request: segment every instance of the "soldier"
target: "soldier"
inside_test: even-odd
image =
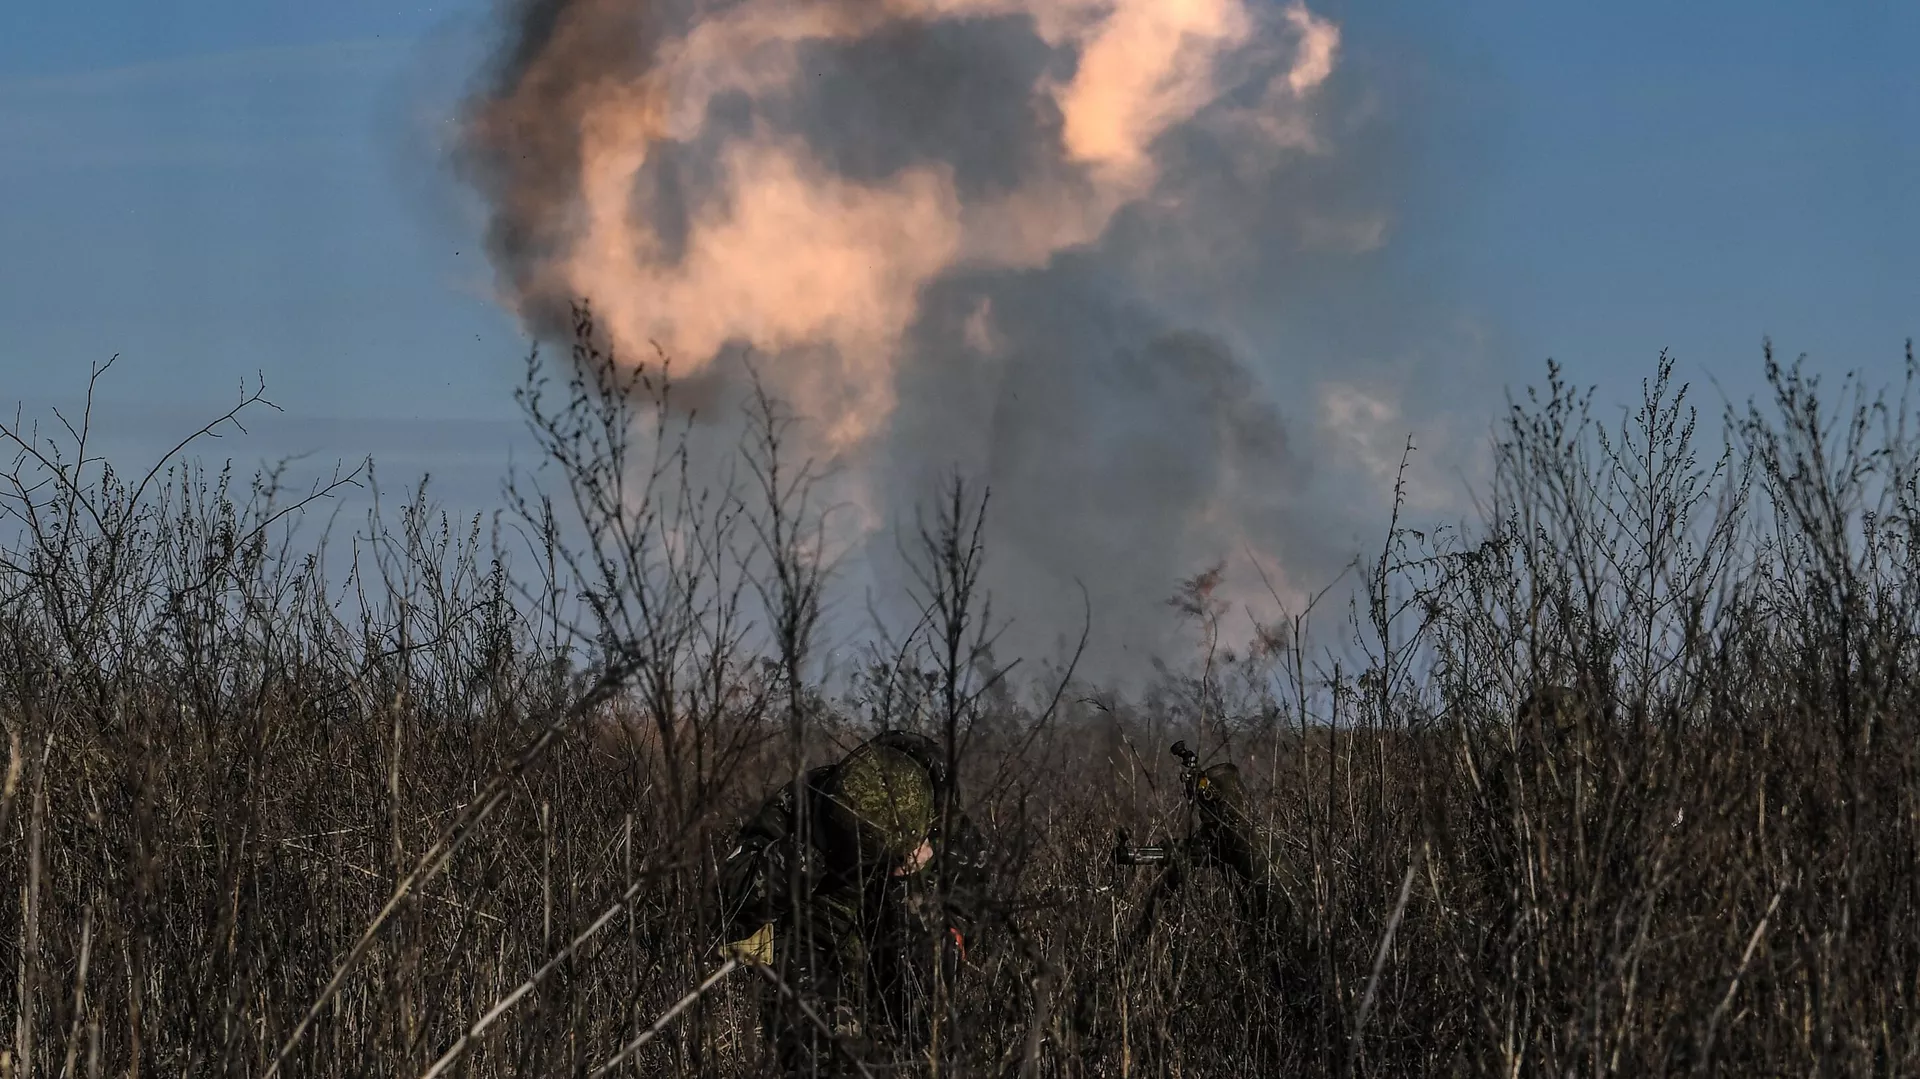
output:
[[[1199,836],[1204,857],[1231,870],[1264,902],[1273,885],[1272,875],[1271,840],[1255,818],[1248,794],[1235,764],[1228,762],[1209,767],[1199,778],[1200,794],[1197,803],[1200,819]]]
[[[1197,755],[1180,742],[1171,751],[1182,760],[1181,786],[1193,815],[1188,836],[1170,846],[1134,847],[1123,834],[1115,856],[1119,863],[1160,865],[1159,874],[1147,888],[1132,933],[1135,952],[1162,919],[1162,909],[1184,890],[1184,883],[1199,869],[1218,868],[1229,883],[1239,934],[1237,943],[1250,978],[1222,983],[1223,991],[1245,995],[1235,1006],[1248,1015],[1276,998],[1282,1007],[1289,1035],[1297,1039],[1305,1024],[1317,1022],[1312,1010],[1319,1000],[1310,969],[1299,961],[1298,948],[1288,947],[1299,928],[1293,922],[1275,858],[1274,837],[1262,823],[1237,766],[1229,761],[1202,768]],[[1248,1030],[1245,1048],[1252,1058],[1276,1066],[1281,1057],[1281,1033],[1275,1027],[1256,1025]],[[1097,992],[1082,993],[1074,1018],[1076,1034],[1097,1035]]]
[[[1198,819],[1193,844],[1201,864],[1212,864],[1226,870],[1232,882],[1244,954],[1256,981],[1276,993],[1291,1037],[1300,1040],[1317,1020],[1319,995],[1299,943],[1288,939],[1301,928],[1293,922],[1274,856],[1274,838],[1261,823],[1236,765],[1228,761],[1208,767],[1198,778],[1195,802]],[[1264,1030],[1249,1034],[1249,1048],[1257,1057],[1277,1064],[1279,1047],[1272,1042],[1278,1031]]]
[[[828,1075],[848,1062],[895,1047],[920,1047],[928,1036],[937,979],[951,984],[966,956],[981,909],[986,878],[978,835],[954,801],[941,754],[931,739],[892,730],[865,742],[836,763],[814,769],[776,793],[745,824],[720,873],[729,954],[766,965],[816,1014],[809,1019],[793,1001],[769,996],[763,1010],[763,1028],[787,1074]]]
[[[1214,866],[1227,870],[1238,884],[1236,893],[1250,914],[1258,914],[1263,923],[1276,900],[1271,837],[1257,820],[1237,765],[1227,761],[1201,770],[1197,756],[1187,751],[1183,742],[1175,744],[1174,753],[1183,759],[1182,786],[1197,815],[1193,832],[1175,848],[1129,848],[1123,838],[1118,857],[1124,864],[1139,859],[1166,863],[1162,878],[1149,893],[1147,915],[1163,892],[1180,885],[1191,868]]]
[[[1509,741],[1500,738],[1484,756],[1478,805],[1487,829],[1482,867],[1494,910],[1486,943],[1489,977],[1504,982],[1512,977],[1521,943],[1540,927],[1529,925],[1528,914],[1553,898],[1538,890],[1543,879],[1566,881],[1563,862],[1586,863],[1583,847],[1603,834],[1595,815],[1602,806],[1588,754],[1611,720],[1608,708],[1572,687],[1546,683],[1530,691],[1516,709]]]
[[[1530,692],[1516,712],[1516,762],[1520,767],[1543,769],[1555,777],[1569,764],[1569,754],[1596,733],[1593,727],[1601,718],[1576,689],[1557,685],[1544,685]]]

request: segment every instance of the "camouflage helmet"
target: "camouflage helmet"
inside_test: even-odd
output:
[[[1536,739],[1549,747],[1557,747],[1577,734],[1583,724],[1592,722],[1591,709],[1581,695],[1571,686],[1548,684],[1534,688],[1521,703],[1516,713],[1522,739]]]
[[[1529,693],[1516,711],[1516,743],[1523,756],[1544,753],[1551,757],[1582,751],[1614,722],[1613,710],[1605,698],[1571,686],[1549,684],[1539,686]]]
[[[873,740],[856,748],[835,769],[825,791],[827,823],[836,837],[848,843],[863,863],[904,863],[926,841],[935,817],[935,793],[933,779],[926,765],[903,750]]]

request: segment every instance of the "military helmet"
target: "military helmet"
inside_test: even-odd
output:
[[[825,789],[827,822],[838,838],[851,845],[863,863],[897,863],[907,861],[927,838],[935,818],[935,788],[928,767],[907,752],[875,740],[859,746],[836,767]]]
[[[1534,688],[1516,709],[1517,735],[1521,744],[1558,752],[1593,736],[1611,721],[1611,711],[1604,703],[1598,703],[1589,695],[1571,686],[1548,684]]]
[[[1559,741],[1564,734],[1578,722],[1580,701],[1576,691],[1567,686],[1548,684],[1533,688],[1515,711],[1523,735],[1537,736],[1550,743]]]

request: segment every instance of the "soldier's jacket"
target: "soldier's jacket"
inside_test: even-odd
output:
[[[1225,763],[1210,767],[1199,780],[1202,853],[1233,871],[1248,884],[1261,888],[1270,886],[1273,873],[1271,839],[1256,819],[1245,785],[1235,764]]]
[[[894,878],[882,867],[849,864],[842,844],[827,842],[825,802],[836,764],[812,769],[797,786],[790,781],[767,800],[742,826],[737,844],[720,868],[723,929],[734,952],[768,965],[797,990],[840,1014],[835,1028],[888,1026],[911,1041],[932,976],[952,977],[977,943],[988,880],[980,835],[957,806],[946,805],[947,828],[930,836],[935,859],[916,873]],[[929,970],[934,941],[940,942],[941,970]]]
[[[858,898],[919,906],[926,892],[940,898],[945,918],[961,930],[977,925],[983,908],[986,870],[979,834],[965,814],[952,810],[948,834],[929,836],[936,853],[934,861],[916,874],[897,878],[834,859],[819,832],[824,787],[834,766],[829,764],[808,772],[800,794],[808,799],[808,835],[802,838],[795,785],[790,782],[766,800],[741,828],[737,844],[720,868],[720,883],[729,939],[746,939],[767,923],[778,925],[792,916],[795,898],[843,902]]]

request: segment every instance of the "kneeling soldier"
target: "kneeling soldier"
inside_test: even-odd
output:
[[[763,1026],[784,1070],[791,1074],[833,1074],[848,1058],[880,1053],[885,1043],[918,1048],[929,1034],[935,980],[957,976],[978,917],[986,877],[977,834],[953,801],[939,748],[923,736],[894,731],[865,742],[836,763],[816,768],[774,794],[744,826],[720,873],[729,954],[769,966],[798,1001],[771,994],[764,1003]],[[814,1019],[800,1011],[799,1000],[812,1007]]]

